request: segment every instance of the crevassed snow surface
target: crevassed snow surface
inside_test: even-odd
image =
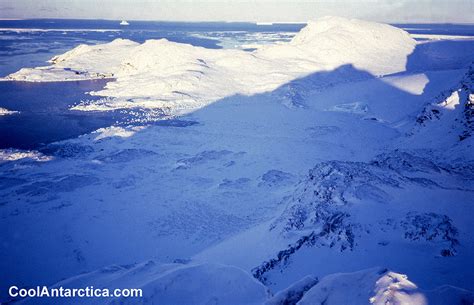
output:
[[[327,16],[310,23],[289,42],[260,48],[249,53],[238,50],[213,50],[162,40],[149,40],[141,44],[123,39],[100,45],[78,47],[53,59],[50,66],[20,70],[7,78],[34,81],[89,79],[114,76],[104,90],[92,93],[105,99],[76,106],[81,110],[103,110],[136,107],[161,111],[165,114],[185,114],[166,126],[110,126],[71,140],[53,143],[34,151],[2,150],[0,169],[0,267],[7,279],[1,282],[1,298],[7,300],[5,286],[59,285],[64,277],[71,286],[92,283],[106,287],[143,287],[146,305],[161,297],[173,303],[187,302],[206,303],[212,298],[215,304],[246,303],[353,304],[455,304],[472,303],[474,242],[470,217],[474,211],[474,185],[472,149],[474,88],[473,45],[468,40],[415,42],[405,31],[387,25]],[[137,264],[129,267],[110,267],[110,278],[99,270],[105,266]],[[213,285],[201,288],[202,281],[210,281]],[[163,263],[142,264],[149,260]]]

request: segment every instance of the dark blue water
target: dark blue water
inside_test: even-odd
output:
[[[0,148],[8,148],[12,147],[26,149],[38,148],[47,143],[78,136],[105,126],[109,126],[124,119],[125,114],[118,112],[95,112],[91,113],[68,110],[72,105],[83,99],[92,99],[83,92],[98,90],[104,86],[105,80],[95,80],[93,81],[61,82],[41,83],[15,82],[0,82],[0,107],[20,112],[10,115],[0,116]]]
[[[395,26],[403,29],[412,34],[420,34],[443,35],[468,36],[474,36],[474,24],[392,24]]]

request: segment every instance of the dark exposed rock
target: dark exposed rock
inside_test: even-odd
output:
[[[73,143],[62,143],[60,144],[50,144],[40,149],[39,151],[47,155],[53,155],[57,157],[66,158],[82,157],[94,151],[94,150],[91,146]]]
[[[278,170],[273,169],[268,171],[261,176],[261,181],[258,186],[276,187],[286,185],[286,184],[294,182],[295,176],[289,173]]]
[[[399,173],[408,172],[415,172],[419,171],[424,172],[440,172],[440,167],[438,166],[432,161],[428,159],[410,154],[410,153],[398,150],[395,150],[390,152],[381,154],[376,156],[375,158],[370,164],[378,167],[395,171]]]
[[[448,248],[446,249],[442,249],[440,254],[445,257],[448,256],[452,256],[456,254],[456,248],[459,244],[458,238],[458,231],[448,216],[434,213],[425,213],[409,212],[404,220],[401,221],[401,226],[404,230],[404,237],[410,240],[417,241],[422,240],[436,242],[442,242],[446,244]]]

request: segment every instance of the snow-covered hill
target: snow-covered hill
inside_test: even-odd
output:
[[[171,42],[165,39],[157,40],[149,40],[140,45],[131,41],[118,39],[106,44],[91,46],[81,45],[70,51],[51,59],[52,66],[21,70],[8,76],[7,79],[29,81],[77,80],[112,77],[117,79],[109,82],[105,89],[92,94],[114,98],[76,107],[77,110],[102,110],[135,107],[155,108],[164,109],[168,113],[173,114],[201,107],[222,98],[235,94],[254,94],[273,90],[284,83],[317,71],[326,71],[334,69],[345,64],[352,64],[357,68],[378,75],[403,71],[406,65],[407,57],[414,49],[415,41],[404,31],[387,25],[335,17],[326,17],[310,23],[289,43],[264,47],[253,52],[246,52],[239,50],[214,50]]]
[[[92,93],[105,99],[76,105],[76,110],[103,110],[139,107],[165,114],[187,113],[179,117],[169,117],[151,125],[111,126],[77,138],[46,145],[35,151],[3,150],[0,154],[0,268],[8,277],[0,283],[0,300],[8,299],[3,288],[14,284],[20,286],[91,283],[106,287],[126,285],[143,287],[150,297],[142,303],[166,297],[171,303],[194,302],[277,304],[343,304],[353,299],[354,304],[382,304],[387,301],[403,304],[461,304],[472,301],[474,240],[470,218],[474,211],[474,186],[472,144],[472,67],[474,44],[467,39],[455,44],[441,41],[417,43],[402,30],[386,25],[329,16],[310,23],[289,43],[263,47],[250,53],[238,50],[213,50],[153,39],[142,44],[121,40],[97,46],[81,46],[53,59],[51,66],[22,70],[7,77],[12,80],[43,81],[114,77],[102,91]],[[200,284],[211,281],[212,300]],[[101,269],[112,264],[130,266]],[[139,264],[150,259],[161,263]],[[443,284],[461,288],[440,288]],[[171,290],[162,289],[173,283]]]

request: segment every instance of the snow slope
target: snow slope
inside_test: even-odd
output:
[[[268,298],[269,290],[245,271],[235,267],[215,264],[192,265],[174,264],[159,264],[151,261],[144,263],[125,266],[111,266],[95,271],[77,276],[60,282],[50,288],[65,288],[92,287],[97,290],[107,288],[112,293],[116,288],[127,289],[134,288],[143,290],[143,298],[126,297],[116,298],[62,298],[54,300],[54,304],[169,304],[182,305],[194,304],[198,305],[217,304],[227,305],[236,304],[260,305]],[[51,300],[47,298],[30,298],[18,304],[50,304]]]
[[[294,61],[296,53],[307,61],[313,61],[314,65],[331,69],[346,64],[353,64],[356,68],[368,71],[374,74],[387,74],[405,70],[408,55],[412,53],[415,47],[415,42],[408,33],[400,29],[387,25],[353,19],[347,19],[340,17],[324,17],[314,21],[310,21],[293,39],[288,45],[280,45],[276,47],[270,47],[259,51],[262,55],[275,59],[287,58]]]
[[[0,168],[0,268],[7,276],[0,289],[12,285],[51,285],[63,279],[111,265],[124,265],[151,260],[163,262],[191,261],[173,271],[196,273],[199,278],[214,268],[208,262],[237,266],[231,273],[261,292],[267,288],[249,279],[251,273],[275,293],[274,303],[290,297],[342,298],[313,284],[316,277],[335,288],[356,280],[352,290],[372,289],[361,297],[361,304],[367,304],[367,298],[385,299],[372,288],[382,278],[380,291],[393,286],[393,278],[403,283],[396,289],[394,299],[403,299],[406,288],[431,300],[430,292],[415,289],[411,282],[429,290],[446,284],[474,291],[472,224],[469,217],[473,213],[472,138],[472,97],[472,43],[446,44],[438,42],[415,44],[403,31],[384,25],[337,18],[323,18],[310,24],[288,44],[263,47],[251,53],[234,50],[211,50],[159,40],[139,45],[123,41],[72,52],[50,67],[24,70],[9,77],[27,80],[82,79],[115,75],[104,90],[94,93],[107,97],[99,103],[83,103],[81,110],[147,107],[169,114],[187,112],[183,116],[165,119],[149,126],[110,126],[75,139],[49,144],[35,151],[2,150]],[[409,275],[411,284],[398,275],[367,269],[377,265]],[[106,57],[119,49],[125,52],[106,65]],[[335,275],[323,281],[325,275],[366,270],[354,275]],[[204,271],[187,268],[204,265]],[[156,277],[143,276],[152,283]],[[470,293],[452,293],[453,297]]]

